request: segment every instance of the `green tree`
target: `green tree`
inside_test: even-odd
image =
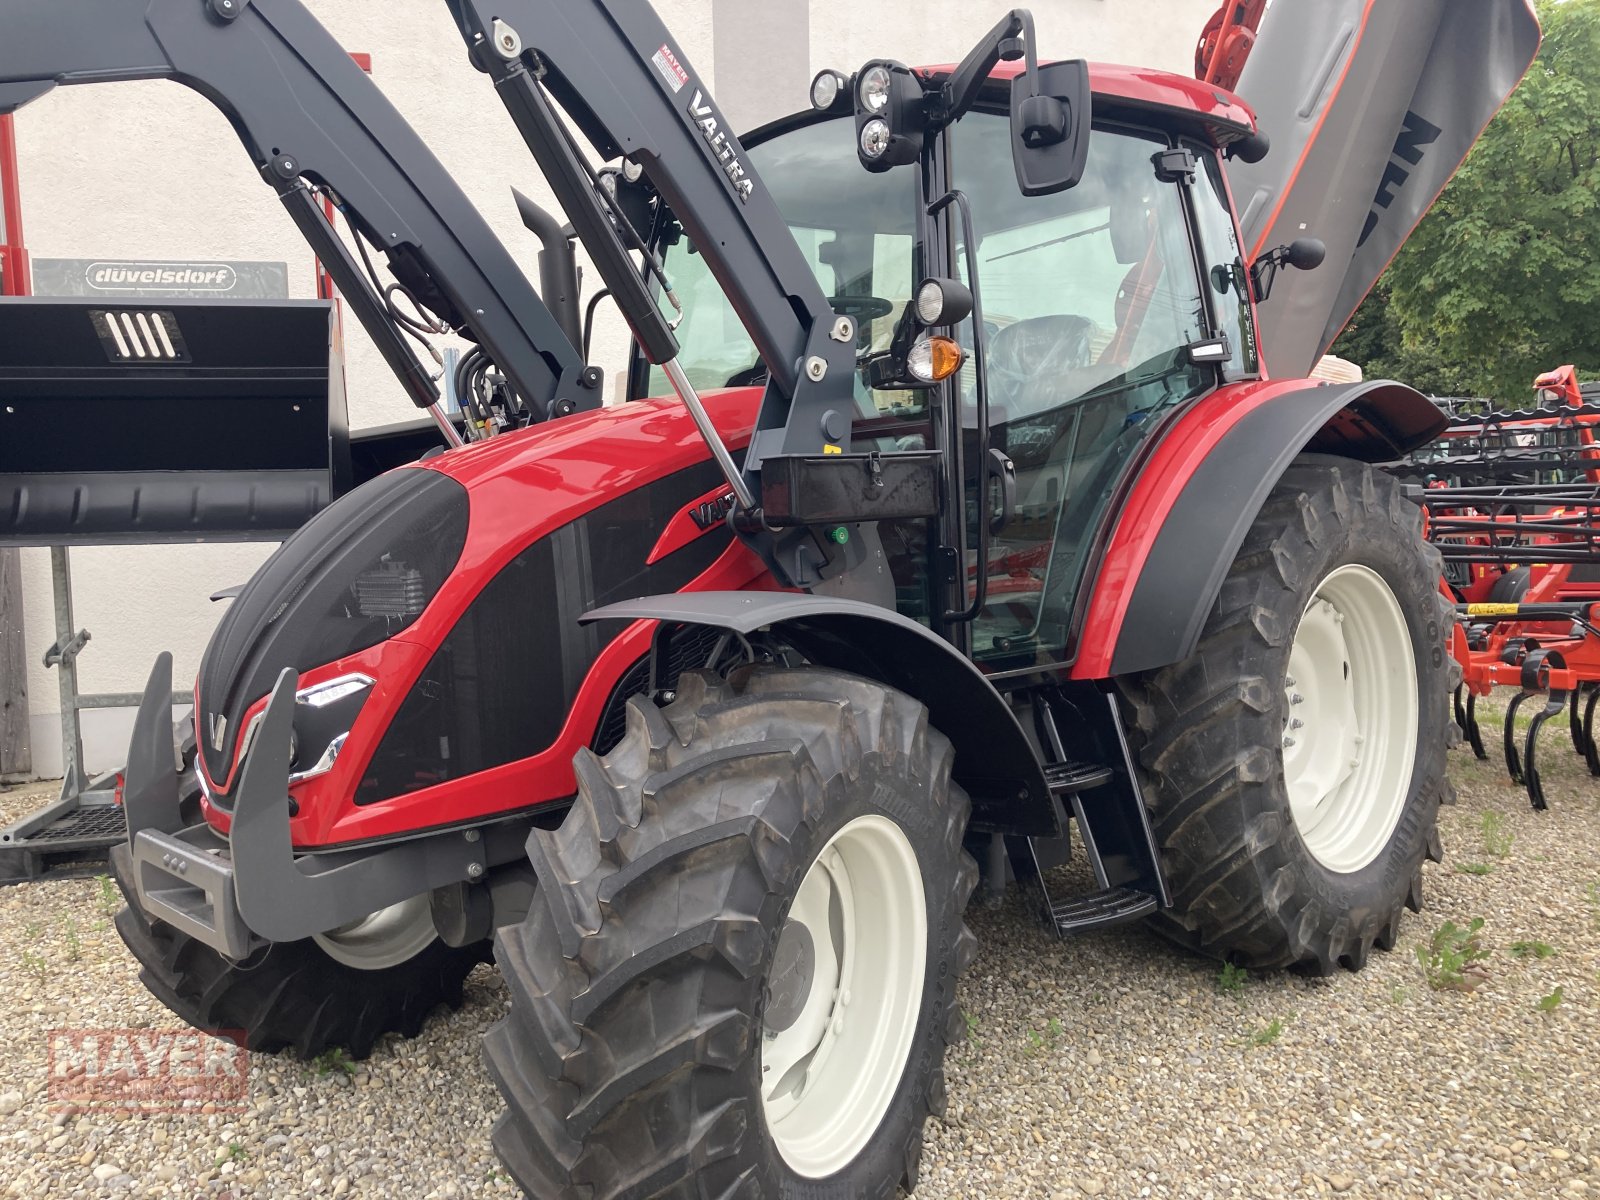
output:
[[[1389,375],[1438,394],[1477,395],[1504,401],[1527,402],[1534,375],[1563,363],[1576,363],[1583,378],[1600,375],[1600,0],[1543,0],[1537,5],[1545,37],[1536,63],[1335,345],[1334,352],[1366,366],[1368,376]]]

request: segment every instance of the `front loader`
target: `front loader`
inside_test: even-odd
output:
[[[738,139],[675,40],[643,0],[448,0],[475,68],[488,76],[636,337],[626,406],[600,409],[601,374],[585,360],[570,247],[557,222],[521,201],[544,246],[541,295],[377,89],[295,0],[39,0],[0,15],[0,111],[64,84],[166,76],[218,104],[412,396],[459,443],[412,341],[448,329],[476,343],[460,373],[470,440],[351,491],[288,539],[230,604],[196,679],[193,759],[174,761],[168,657],[153,670],[129,755],[119,928],[160,1000],[196,1026],[244,1028],[252,1049],[368,1053],[383,1032],[411,1033],[492,949],[512,997],[485,1050],[507,1108],[492,1136],[508,1168],[530,1196],[858,1196],[915,1186],[924,1119],[944,1106],[943,1048],[961,1032],[955,987],[975,948],[961,915],[976,886],[1026,879],[1057,934],[1147,919],[1178,942],[1239,964],[1327,973],[1391,946],[1436,840],[1449,718],[1448,610],[1415,508],[1373,467],[1428,441],[1443,420],[1416,391],[1387,381],[1332,387],[1269,371],[1258,305],[1287,304],[1324,249],[1308,237],[1245,249],[1229,176],[1272,158],[1251,107],[1218,85],[1145,71],[1038,60],[1031,16],[1009,12],[958,66],[914,69],[889,58],[816,77],[809,109]],[[1304,211],[1313,133],[1276,179],[1252,176],[1253,213],[1325,238],[1341,271],[1388,157],[1406,106],[1327,123],[1350,178],[1323,184],[1329,230]],[[1466,94],[1504,96],[1533,55],[1538,34],[1523,0],[1485,0],[1450,25],[1484,25],[1480,59],[1457,64]],[[1440,3],[1363,21],[1347,76],[1392,36],[1414,49],[1445,33]],[[1096,886],[1067,896],[1056,879],[1073,829]],[[1297,72],[1269,17],[1252,54]],[[1286,322],[1302,350],[1316,314],[1296,302]],[[1468,146],[1488,117],[1473,109],[1450,138]]]

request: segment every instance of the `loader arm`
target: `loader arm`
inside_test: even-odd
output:
[[[226,115],[260,171],[322,260],[385,358],[419,408],[436,404],[438,388],[388,314],[387,307],[317,204],[312,187],[329,189],[365,239],[388,254],[391,267],[431,310],[483,348],[537,415],[599,404],[598,380],[585,375],[583,362],[510,254],[434,155],[337,41],[295,0],[52,0],[48,3],[8,4],[0,15],[0,113],[9,112],[58,85],[167,78],[199,91]]]
[[[446,0],[476,65],[487,73],[648,357],[665,367],[741,501],[743,535],[786,583],[807,588],[834,580],[874,554],[871,525],[842,549],[799,527],[776,533],[758,515],[762,463],[828,455],[847,460],[854,415],[854,323],[836,315],[715,102],[646,0],[505,0],[491,8],[474,0]],[[375,290],[323,214],[313,189],[329,191],[365,238],[388,253],[392,271],[431,310],[481,346],[538,418],[599,406],[599,382],[481,216],[379,90],[297,0],[65,0],[10,7],[0,18],[0,112],[10,111],[59,84],[167,77],[198,90],[227,115],[254,161],[330,271],[415,403],[436,413],[436,388]],[[676,361],[678,346],[630,253],[639,235],[602,196],[596,177],[556,109],[563,108],[604,160],[624,155],[639,164],[722,286],[771,373],[753,439],[742,466],[733,461]]]
[[[660,364],[677,356],[677,344],[594,199],[587,175],[574,161],[549,108],[550,98],[567,111],[603,160],[624,156],[639,164],[707,264],[771,373],[760,430],[774,435],[787,424],[787,436],[762,438],[747,471],[766,453],[822,453],[821,407],[815,421],[788,421],[789,406],[833,406],[846,416],[853,411],[854,342],[831,337],[836,316],[782,216],[706,87],[647,0],[446,0],[479,69],[487,72],[651,361]],[[814,357],[827,364],[821,380],[808,377],[804,365]]]

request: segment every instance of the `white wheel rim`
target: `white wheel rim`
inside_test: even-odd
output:
[[[385,908],[332,930],[314,935],[314,940],[328,955],[344,965],[363,970],[381,970],[406,962],[427,948],[437,937],[428,894],[423,894]]]
[[[780,936],[774,964],[796,961],[785,945],[802,937],[810,940],[808,967],[794,974],[802,983],[789,992],[780,1014],[777,998],[769,999],[768,1018],[792,1018],[780,1031],[764,1025],[761,1051],[762,1093],[766,1121],[786,1165],[802,1177],[821,1178],[834,1174],[856,1157],[880,1125],[900,1087],[915,1030],[924,987],[927,929],[925,888],[915,851],[898,825],[882,816],[857,817],[835,833],[804,876]]]
[[[1408,626],[1392,590],[1378,573],[1357,563],[1337,568],[1325,578],[1302,616],[1291,651],[1286,688],[1289,716],[1283,729],[1283,761],[1292,819],[1308,850],[1326,869],[1351,874],[1370,864],[1387,845],[1404,809],[1414,766],[1419,707],[1413,650]]]

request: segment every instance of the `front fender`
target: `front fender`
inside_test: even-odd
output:
[[[1062,831],[1036,751],[1006,701],[966,656],[925,627],[893,611],[857,601],[808,594],[739,591],[681,593],[628,600],[591,611],[582,620],[656,620],[668,624],[713,626],[747,634],[766,627],[777,631],[812,663],[865,676],[909,694],[928,707],[930,723],[952,741],[955,752],[953,778],[967,791],[973,802],[972,827],[1036,836],[1059,836]]]
[[[1194,405],[1164,436],[1130,489],[1094,586],[1073,677],[1092,679],[1142,672],[1184,660],[1193,651],[1228,570],[1271,489],[1297,455],[1308,452],[1339,455],[1367,462],[1388,462],[1437,437],[1447,422],[1434,403],[1407,385],[1379,380],[1343,385],[1321,385],[1306,381],[1264,383],[1220,391]]]

